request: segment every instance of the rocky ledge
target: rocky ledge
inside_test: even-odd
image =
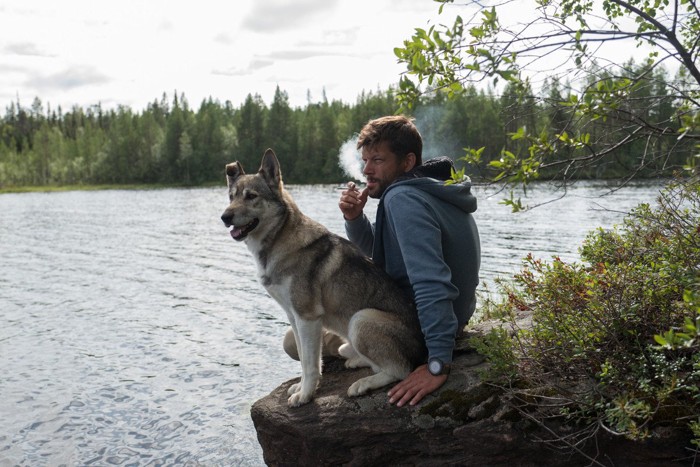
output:
[[[539,427],[500,399],[500,390],[483,381],[482,372],[489,365],[469,344],[469,332],[459,343],[448,382],[438,391],[415,407],[398,408],[388,403],[385,389],[363,397],[349,398],[346,393],[350,384],[360,377],[370,374],[370,369],[347,370],[339,359],[325,359],[323,377],[313,402],[298,408],[287,408],[287,389],[299,379],[287,381],[252,406],[251,414],[266,463],[271,466],[316,465],[416,465],[513,466],[642,465],[646,466],[691,465],[694,452],[688,451],[688,434],[658,430],[649,441],[642,443],[611,437],[599,437],[573,449],[556,450],[542,440],[551,439],[556,429]],[[483,328],[471,332],[483,332]]]

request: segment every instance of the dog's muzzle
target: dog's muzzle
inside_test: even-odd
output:
[[[238,227],[232,224],[233,219],[233,215],[228,213],[224,213],[221,218],[224,223],[226,227],[231,227],[230,234],[233,239],[237,241],[240,241],[246,238],[249,233],[256,228],[260,221],[256,218],[247,224]]]

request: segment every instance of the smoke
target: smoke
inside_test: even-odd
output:
[[[341,146],[339,156],[339,165],[346,175],[355,181],[361,181],[365,179],[362,171],[363,167],[360,153],[356,148],[359,135],[356,134],[348,140]]]
[[[456,162],[464,154],[463,147],[468,145],[461,132],[455,131],[445,131],[444,128],[448,122],[444,106],[432,105],[420,106],[415,113],[415,123],[421,134],[423,141],[423,149],[422,158],[423,162],[435,157],[446,156]]]

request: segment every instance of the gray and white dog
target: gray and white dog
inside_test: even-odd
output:
[[[357,380],[348,389],[348,396],[358,396],[404,378],[426,358],[426,348],[415,310],[410,300],[382,269],[375,265],[349,241],[328,231],[325,227],[304,215],[284,188],[278,158],[269,148],[264,154],[258,173],[246,175],[239,161],[226,165],[226,171],[230,203],[221,217],[235,241],[244,241],[257,262],[259,279],[267,291],[286,312],[293,331],[302,369],[300,382],[289,387],[288,406],[295,407],[308,403],[312,398],[320,380],[322,337],[324,328],[344,338],[347,342],[338,350],[346,359],[346,367],[371,366],[375,374]]]

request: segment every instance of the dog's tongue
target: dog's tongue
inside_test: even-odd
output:
[[[242,232],[241,228],[235,227],[231,229],[230,233],[233,239],[237,239],[242,233]]]

